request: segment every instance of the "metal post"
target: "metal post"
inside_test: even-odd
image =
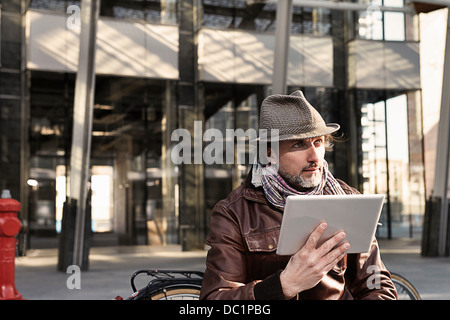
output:
[[[282,0],[277,2],[276,23],[274,58],[273,79],[273,84],[272,93],[286,94],[287,71],[288,63],[289,42],[292,16],[292,0]]]
[[[84,236],[86,213],[87,187],[89,167],[93,112],[93,100],[95,81],[95,53],[96,33],[99,8],[99,0],[81,0],[81,26],[79,60],[75,88],[73,130],[70,166],[70,198],[76,201],[77,205],[76,212],[75,233],[73,255],[73,263],[81,267],[83,260]]]
[[[384,102],[384,117],[385,139],[385,145],[386,163],[385,161],[386,167],[386,195],[387,203],[386,201],[387,209],[387,223],[388,239],[392,239],[392,218],[390,188],[390,175],[389,164],[388,139],[387,116],[387,105],[386,101],[387,99],[387,95],[385,91],[384,94],[383,98]]]
[[[448,195],[447,195],[449,175],[450,133],[450,93],[448,89],[450,85],[450,8],[448,8],[448,13],[446,41],[444,60],[441,106],[439,126],[436,159],[435,183],[434,185],[433,198],[441,198],[439,241],[438,252],[440,256],[444,256],[446,251],[447,239],[448,207]]]

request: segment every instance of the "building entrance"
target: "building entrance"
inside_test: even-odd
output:
[[[178,242],[175,196],[176,169],[166,160],[166,149],[171,144],[167,137],[167,129],[161,125],[171,120],[167,118],[177,115],[172,108],[176,108],[170,81],[155,81],[143,79],[103,76],[97,76],[94,104],[94,116],[92,132],[92,143],[88,197],[91,210],[91,229],[95,235],[108,234],[112,244],[144,244],[159,245]],[[29,215],[28,224],[31,237],[56,237],[61,231],[61,222],[64,203],[66,199],[68,183],[67,169],[70,164],[71,137],[72,133],[71,129],[75,75],[32,71],[31,76],[30,99],[30,144]],[[34,248],[32,239],[29,247]]]

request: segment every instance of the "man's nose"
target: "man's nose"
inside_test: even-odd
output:
[[[309,147],[307,151],[308,152],[307,157],[307,161],[311,163],[318,163],[319,161],[319,157],[317,148],[313,145]]]

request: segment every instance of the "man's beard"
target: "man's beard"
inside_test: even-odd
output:
[[[322,168],[320,174],[313,174],[309,177],[305,179],[302,175],[303,171],[312,167],[315,165],[311,165],[304,168],[296,175],[292,175],[285,172],[281,166],[279,168],[279,172],[287,182],[291,185],[298,186],[302,188],[313,188],[317,186],[321,183],[322,179]]]

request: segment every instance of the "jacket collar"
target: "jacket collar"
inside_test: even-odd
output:
[[[266,198],[262,187],[255,187],[252,183],[252,170],[250,170],[243,184],[243,195],[245,199],[265,204],[269,204]]]

